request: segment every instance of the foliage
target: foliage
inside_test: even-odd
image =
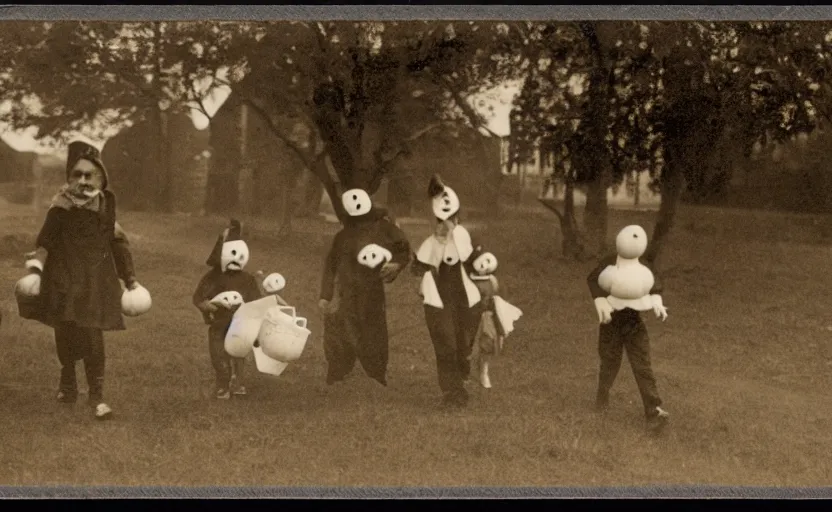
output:
[[[102,131],[102,124],[120,126],[144,118],[152,110],[184,111],[193,108],[218,85],[218,76],[229,56],[218,49],[227,39],[228,26],[209,23],[201,24],[178,22],[130,22],[69,21],[50,23],[18,23],[2,35],[5,58],[10,62],[10,72],[3,77],[3,98],[13,105],[5,119],[14,127],[37,126],[39,137],[60,137],[68,132]]]

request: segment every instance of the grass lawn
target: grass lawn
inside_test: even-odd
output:
[[[636,386],[625,359],[606,418],[592,412],[597,372],[597,318],[584,280],[592,265],[561,261],[555,219],[546,211],[515,212],[479,233],[502,261],[498,272],[508,300],[525,311],[503,357],[493,363],[491,390],[473,389],[470,409],[457,413],[439,411],[435,361],[416,291],[419,280],[404,274],[387,290],[391,353],[388,389],[377,386],[358,366],[347,383],[327,388],[317,301],[321,263],[335,226],[318,221],[299,222],[292,237],[279,240],[266,222],[252,225],[247,238],[253,254],[248,270],[281,271],[288,279],[284,297],[308,317],[313,334],[304,356],[277,379],[256,373],[249,360],[249,397],[220,403],[210,397],[213,379],[207,348],[207,330],[189,299],[225,219],[124,213],[120,220],[132,236],[138,278],[154,295],[154,309],[144,317],[128,320],[128,331],[108,334],[106,395],[117,416],[110,422],[96,423],[82,400],[73,408],[54,401],[59,369],[51,330],[18,317],[11,289],[22,273],[22,257],[43,218],[9,205],[4,208],[0,264],[3,313],[0,367],[0,485],[479,486],[560,486],[680,484],[819,486],[830,484],[832,436],[832,274],[829,269],[832,222],[822,218],[711,209],[683,208],[664,263],[668,321],[647,317],[659,387],[672,418],[668,429],[660,439],[646,436]],[[650,231],[653,213],[612,212],[610,236],[626,224],[639,221]],[[427,225],[406,226],[415,245],[427,234]]]

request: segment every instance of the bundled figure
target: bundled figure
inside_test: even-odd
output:
[[[117,221],[115,196],[108,188],[108,173],[96,148],[84,142],[76,141],[69,144],[66,170],[67,182],[54,197],[36,241],[36,250],[26,255],[26,266],[34,277],[28,276],[18,283],[17,292],[20,314],[24,318],[38,321],[54,329],[57,352],[61,367],[58,401],[73,404],[77,399],[76,362],[83,359],[88,387],[88,399],[98,419],[110,418],[113,410],[104,402],[103,391],[105,360],[103,332],[125,330],[123,312],[137,316],[150,308],[150,295],[136,281],[132,257],[127,236]],[[126,293],[119,280],[124,282]]]
[[[471,279],[474,247],[470,233],[459,222],[460,201],[453,189],[444,185],[438,175],[433,175],[427,192],[432,199],[432,208],[436,221],[434,233],[425,240],[418,249],[412,269],[415,275],[422,277],[420,289],[427,326],[435,350],[439,385],[443,395],[442,403],[446,406],[463,407],[467,404],[469,397],[464,385],[471,370],[469,358],[481,311],[481,293]]]
[[[604,410],[608,405],[610,391],[621,365],[625,349],[642,398],[648,429],[657,433],[667,422],[669,414],[663,409],[651,365],[648,332],[639,312],[652,310],[663,322],[667,317],[667,311],[661,298],[662,286],[652,270],[638,261],[647,248],[647,235],[643,228],[637,225],[630,225],[621,230],[616,239],[617,254],[604,258],[588,277],[588,285],[598,313],[600,325],[599,342],[600,370],[596,402],[597,409]]]
[[[470,276],[480,292],[482,310],[469,361],[476,362],[480,384],[487,389],[492,388],[489,373],[489,363],[491,359],[501,353],[505,339],[513,332],[514,324],[522,315],[522,310],[508,303],[499,295],[500,289],[498,280],[494,274],[498,265],[497,259],[491,252],[483,252],[482,247],[477,247],[472,256],[474,272]]]
[[[217,399],[228,399],[232,395],[241,396],[247,394],[243,381],[245,358],[233,358],[225,351],[225,338],[235,310],[244,303],[262,298],[264,294],[256,277],[244,270],[250,258],[249,248],[242,238],[242,228],[239,221],[231,219],[230,224],[219,237],[206,263],[211,268],[201,279],[193,295],[193,303],[200,311],[206,324],[209,325],[208,338],[209,352],[216,379],[215,395]]]
[[[358,360],[368,376],[386,386],[389,348],[384,284],[393,282],[410,261],[411,249],[405,233],[389,220],[385,210],[374,206],[368,193],[362,189],[354,188],[342,193],[342,203],[347,214],[343,228],[336,234],[324,264],[319,305],[324,315],[324,346],[328,367],[326,383],[333,384],[346,378]]]

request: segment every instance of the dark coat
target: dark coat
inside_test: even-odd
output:
[[[36,248],[44,248],[48,252],[42,272],[41,293],[32,302],[32,307],[24,311],[21,307],[21,316],[53,327],[62,322],[71,322],[80,327],[92,328],[108,331],[125,329],[121,308],[122,287],[119,278],[126,283],[134,281],[134,267],[128,239],[116,222],[116,202],[114,194],[107,189],[101,192],[101,203],[98,211],[80,208],[51,207],[36,241]]]
[[[228,291],[235,291],[241,294],[244,302],[249,302],[260,299],[263,295],[256,279],[252,274],[244,271],[232,271],[222,272],[218,266],[213,268],[202,277],[192,297],[193,304],[202,312],[204,321],[210,326],[209,331],[224,339],[233,317],[233,311],[220,308],[211,313],[204,309],[204,304],[214,298],[217,294]]]

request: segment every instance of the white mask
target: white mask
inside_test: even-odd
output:
[[[355,217],[367,214],[371,209],[372,205],[372,201],[368,193],[362,189],[354,188],[343,193],[341,199],[345,210],[350,216]]]
[[[231,270],[242,271],[249,260],[250,255],[248,246],[243,240],[236,240],[223,243],[221,255],[221,267],[223,272]]]
[[[444,221],[451,217],[459,211],[460,205],[460,201],[454,190],[449,187],[445,186],[443,191],[432,199],[432,209],[435,216],[439,219]]]

